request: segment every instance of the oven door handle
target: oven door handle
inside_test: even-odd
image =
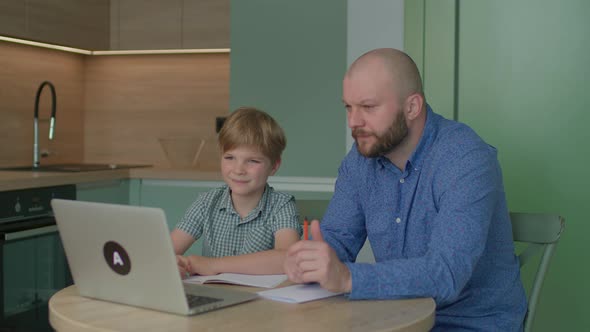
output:
[[[4,238],[5,241],[13,241],[45,234],[54,233],[58,231],[56,224],[51,226],[47,226],[28,230],[11,233],[5,233]]]
[[[5,242],[14,241],[37,236],[58,232],[58,229],[54,219],[53,218],[49,219],[46,219],[41,222],[31,222],[19,223],[12,226],[19,226],[17,227],[8,227],[5,229],[0,229],[0,242]]]

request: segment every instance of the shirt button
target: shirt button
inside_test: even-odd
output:
[[[401,218],[397,217],[399,218],[396,218],[395,222],[396,220],[396,223],[400,224],[399,223],[401,222]]]
[[[237,255],[238,251],[236,250],[234,250],[233,253],[233,255]]]
[[[405,180],[406,179],[402,178],[398,181],[403,184],[405,181]]]

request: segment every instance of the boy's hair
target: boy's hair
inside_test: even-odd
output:
[[[233,112],[224,122],[218,136],[218,143],[222,153],[240,146],[250,146],[256,148],[263,154],[268,157],[273,165],[280,160],[282,153],[286,146],[286,138],[283,130],[271,116],[264,112],[253,107],[240,107]]]

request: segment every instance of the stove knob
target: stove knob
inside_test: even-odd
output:
[[[17,201],[14,207],[15,212],[18,213],[21,211],[21,206],[19,202]]]

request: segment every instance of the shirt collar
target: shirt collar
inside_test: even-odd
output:
[[[438,122],[436,117],[430,106],[426,103],[426,120],[423,132],[419,142],[414,151],[410,157],[405,168],[412,167],[416,170],[420,169],[424,161],[426,155],[435,140]]]
[[[434,115],[434,113],[431,108],[427,103],[426,105],[426,119],[425,126],[423,132],[418,144],[408,160],[405,167],[406,171],[414,170],[418,170],[420,169],[427,151],[432,144],[435,138],[435,134],[436,122]],[[381,156],[377,158],[378,164],[382,167],[390,167],[387,165],[391,165],[391,161],[385,156]]]
[[[226,210],[231,212],[235,212],[235,211],[232,204],[230,190],[229,186],[225,185],[224,184],[224,188],[223,193],[221,197],[220,202],[218,206],[219,210]]]
[[[258,204],[249,214],[242,222],[247,222],[259,216],[261,212],[265,209],[271,189],[271,187],[266,183],[264,191]],[[237,214],[233,206],[231,198],[231,189],[226,184],[220,201],[219,210],[224,210]]]

